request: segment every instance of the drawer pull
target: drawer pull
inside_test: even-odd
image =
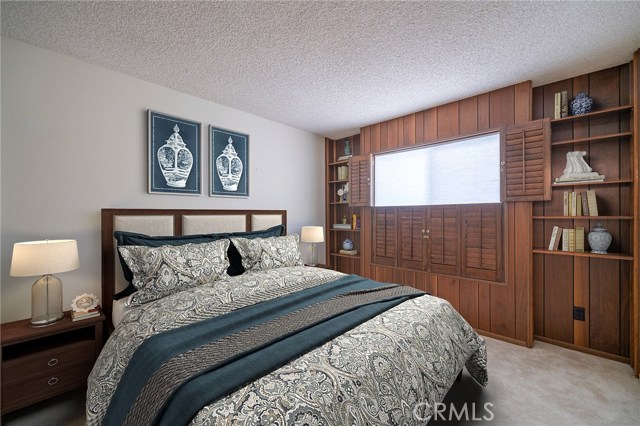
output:
[[[59,362],[59,360],[55,358],[53,358],[49,360],[47,364],[48,366],[52,367],[58,364]]]
[[[49,379],[47,383],[48,383],[48,385],[52,386],[58,383],[59,379],[57,377],[53,377]]]

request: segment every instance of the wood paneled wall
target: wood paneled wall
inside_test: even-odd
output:
[[[503,212],[504,228],[504,256],[505,266],[504,283],[469,279],[442,274],[436,274],[373,263],[371,250],[374,244],[373,237],[372,208],[364,208],[362,220],[362,275],[381,281],[396,282],[416,287],[448,300],[474,328],[486,334],[531,347],[533,341],[531,269],[531,202],[505,203]],[[361,154],[376,153],[394,148],[433,143],[439,140],[475,133],[530,121],[532,113],[531,81],[515,85],[362,128],[361,133]]]

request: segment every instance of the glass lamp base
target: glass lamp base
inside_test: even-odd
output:
[[[56,277],[48,274],[43,276],[34,283],[32,287],[32,317],[30,323],[30,327],[40,327],[49,325],[61,320],[64,316],[62,308],[62,282]]]
[[[60,314],[54,315],[52,314],[45,317],[39,316],[41,317],[31,318],[29,326],[33,328],[49,326],[63,319],[65,314],[61,313]]]
[[[317,252],[316,243],[311,243],[311,257],[308,265],[311,266],[315,266],[317,263]]]

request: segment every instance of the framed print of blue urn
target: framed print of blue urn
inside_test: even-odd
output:
[[[201,123],[148,110],[148,117],[148,156],[148,192],[154,194],[197,195],[201,195],[200,145],[201,135]]]
[[[210,196],[239,197],[249,197],[249,135],[237,132],[210,126]]]

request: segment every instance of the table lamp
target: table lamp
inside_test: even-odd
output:
[[[79,259],[76,240],[46,240],[15,243],[14,245],[10,272],[11,276],[19,277],[43,275],[32,285],[32,317],[30,323],[32,327],[37,327],[49,325],[63,318],[62,299],[62,281],[51,274],[74,270],[79,267]]]
[[[317,252],[316,243],[324,242],[324,235],[322,226],[303,226],[301,232],[301,242],[307,243],[311,243],[311,259],[309,265],[314,267],[317,263]]]

